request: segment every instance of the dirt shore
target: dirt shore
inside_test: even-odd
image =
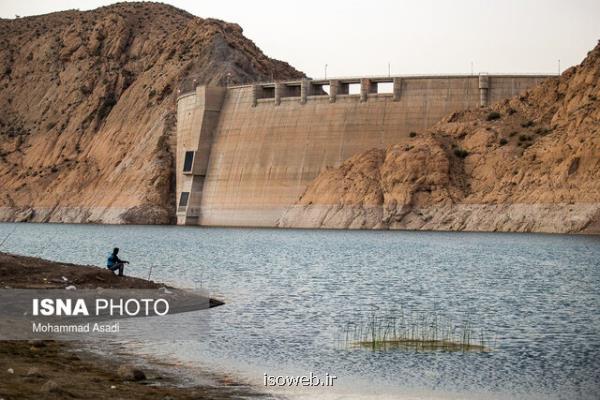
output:
[[[266,397],[249,386],[238,383],[226,376],[216,376],[204,371],[188,370],[179,365],[165,363],[128,353],[122,346],[116,345],[109,351],[92,351],[87,343],[59,341],[0,341],[0,399],[163,399],[230,399]],[[159,283],[131,277],[119,278],[106,269],[53,262],[36,258],[0,253],[0,288],[59,288],[74,284],[79,288],[153,288],[164,286]],[[211,306],[223,305],[218,300],[212,300]],[[189,379],[190,375],[199,379]]]

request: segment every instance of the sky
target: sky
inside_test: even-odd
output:
[[[289,0],[171,0],[166,2],[200,17],[211,17],[241,24],[245,35],[256,43],[268,56],[286,61],[312,78],[322,78],[327,70],[327,77],[385,75],[428,74],[511,73],[556,73],[580,62],[600,39],[600,0],[413,0],[351,0],[341,1]],[[70,9],[87,10],[117,2],[98,0],[62,0],[44,1],[0,0],[0,18],[12,18]]]

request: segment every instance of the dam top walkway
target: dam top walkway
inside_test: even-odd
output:
[[[493,82],[504,82],[500,85],[511,84],[506,81],[516,81],[524,79],[544,79],[557,75],[541,74],[492,74],[482,73],[478,75],[468,74],[438,75],[409,75],[387,76],[351,77],[338,77],[327,79],[313,79],[307,78],[236,85],[227,85],[226,90],[251,89],[253,106],[263,102],[273,102],[278,106],[283,98],[294,98],[304,104],[309,98],[328,96],[331,102],[335,102],[338,96],[353,96],[359,98],[361,102],[367,101],[370,96],[376,95],[391,96],[395,102],[399,100],[404,86],[410,82],[426,81],[433,82],[440,80],[462,80],[481,92],[480,106],[488,106],[487,93]],[[180,87],[177,100],[193,94],[198,86],[196,79],[183,81]]]
[[[303,81],[308,81],[313,85],[327,86],[334,82],[338,82],[342,84],[359,84],[363,80],[368,80],[373,83],[391,83],[396,79],[446,79],[490,77],[509,78],[535,77],[540,78],[547,78],[559,75],[558,74],[540,73],[482,73],[475,74],[413,74],[391,75],[385,75],[343,76],[327,78],[308,78],[281,80],[262,81],[240,84],[226,85],[226,89],[249,88],[247,87],[258,86],[268,88],[273,88],[278,84],[282,84],[286,86],[295,86],[300,87]],[[197,78],[189,77],[181,81],[178,90],[178,97],[184,96],[194,91],[196,87],[202,85]]]

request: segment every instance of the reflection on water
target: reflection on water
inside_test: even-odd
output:
[[[336,387],[303,389],[299,394],[313,398],[358,392],[357,396],[425,398],[534,398],[595,399],[600,397],[600,238],[587,236],[406,232],[367,232],[247,229],[212,229],[172,227],[21,224],[8,239],[1,250],[70,262],[102,265],[111,247],[120,246],[123,257],[133,262],[126,273],[146,278],[152,265],[152,278],[188,287],[203,287],[225,298],[228,305],[211,310],[209,332],[198,333],[198,341],[177,341],[177,331],[163,343],[138,343],[142,350],[240,373],[260,385],[264,373],[276,375],[337,374]],[[337,345],[340,329],[363,320],[374,308],[396,316],[400,309],[426,313],[433,311],[457,320],[466,315],[497,341],[492,352],[365,351]],[[0,240],[13,229],[13,224],[0,224]]]

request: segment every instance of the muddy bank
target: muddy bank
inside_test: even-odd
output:
[[[202,371],[171,363],[134,355],[118,344],[107,343],[100,349],[87,342],[39,341],[0,341],[0,399],[62,399],[66,398],[81,399],[225,399],[265,397],[249,386],[238,383],[226,376],[218,376]],[[165,286],[159,283],[131,277],[119,278],[108,270],[96,267],[53,262],[36,258],[0,253],[0,288],[60,288],[70,284],[82,288],[156,288]],[[224,304],[216,300],[211,300],[211,307]]]
[[[168,286],[162,283],[128,276],[119,277],[107,269],[94,266],[55,262],[38,258],[0,252],[0,288],[27,289],[60,289],[72,285],[79,289],[94,289],[100,287],[107,289],[155,289]],[[211,307],[223,305],[222,301],[210,298],[209,303]],[[128,266],[127,264],[124,271],[126,276]]]
[[[115,289],[147,289],[158,288],[165,285],[152,281],[131,277],[118,277],[108,269],[92,266],[55,262],[33,257],[29,257],[0,252],[0,288],[58,289],[73,285],[81,289],[93,289],[99,287]],[[127,264],[125,272],[127,275]]]
[[[214,399],[265,398],[250,387],[236,383],[225,376],[211,376],[202,371],[204,384],[184,383],[180,378],[181,366],[165,364],[150,364],[146,361],[129,354],[101,356],[85,349],[85,344],[74,342],[54,342],[0,341],[0,398],[7,399],[158,399]],[[134,372],[141,379],[138,371],[142,372],[146,379],[135,380]]]

